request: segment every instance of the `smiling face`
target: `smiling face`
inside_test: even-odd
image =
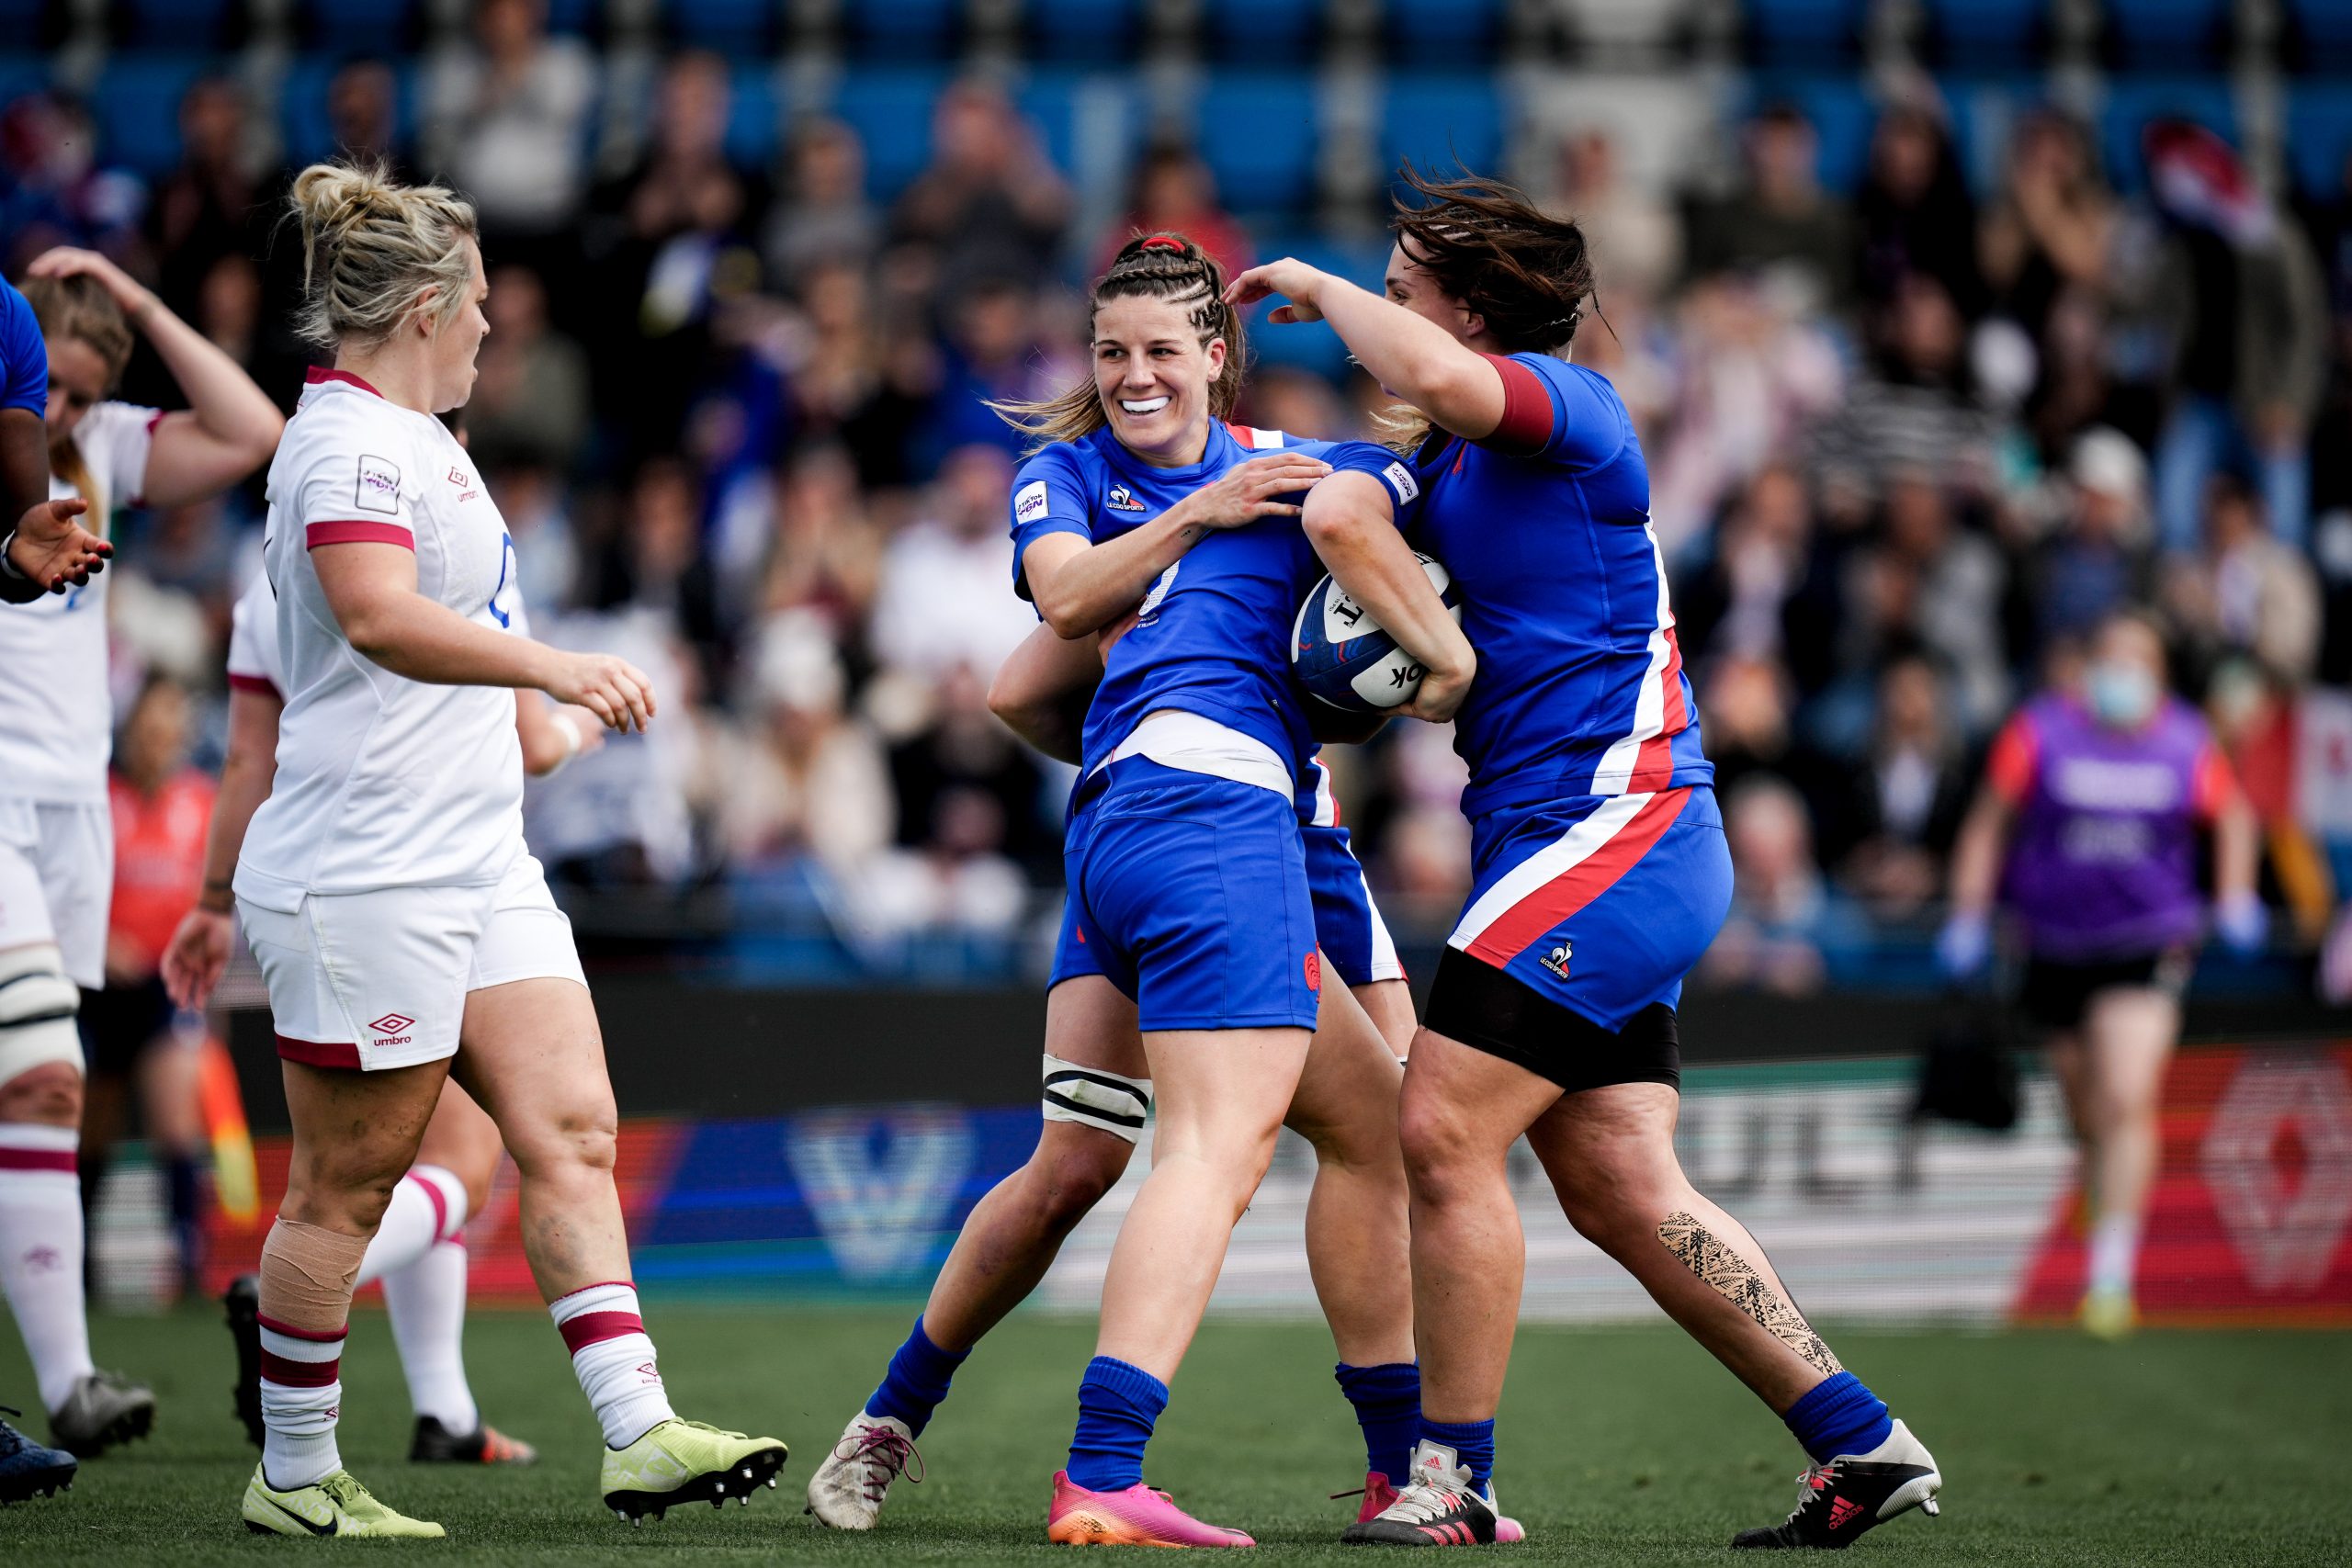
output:
[[[1096,312],[1092,347],[1096,389],[1111,430],[1123,446],[1154,467],[1180,467],[1200,460],[1211,418],[1211,389],[1224,367],[1227,347],[1221,337],[1204,344],[1187,304],[1148,297],[1119,297],[1104,302]]]
[[[428,344],[432,411],[436,413],[463,405],[469,396],[477,376],[477,361],[481,344],[491,328],[483,308],[489,291],[479,247],[470,237],[463,241],[469,262],[468,298],[458,314],[434,329]],[[430,313],[434,303],[428,299],[422,308]]]

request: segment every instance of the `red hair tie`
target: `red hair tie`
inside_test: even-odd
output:
[[[1163,250],[1181,253],[1185,249],[1183,242],[1168,235],[1155,235],[1145,240],[1140,246],[1142,251]]]

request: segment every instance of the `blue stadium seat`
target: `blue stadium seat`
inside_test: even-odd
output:
[[[842,9],[850,51],[858,58],[883,61],[946,60],[954,54],[964,0],[844,0]]]
[[[1817,141],[1816,175],[1825,189],[1849,195],[1858,188],[1867,168],[1870,144],[1878,110],[1860,81],[1842,74],[1830,76],[1760,77],[1751,85],[1747,112],[1779,101],[1794,105],[1813,125]]]
[[[930,161],[933,107],[949,79],[944,69],[916,68],[858,68],[845,73],[832,111],[859,134],[865,147],[869,197],[883,203],[892,200]]]
[[[0,109],[17,98],[29,96],[41,90],[48,85],[49,66],[42,57],[31,54],[0,54]]]
[[[600,25],[603,7],[602,0],[548,0],[548,27],[552,33],[581,37],[594,36]]]
[[[1816,69],[1849,62],[1858,56],[1866,0],[1747,0],[1744,9],[1752,57],[1764,65]]]
[[[2297,83],[2290,86],[2287,110],[2285,149],[2294,184],[2302,196],[2321,200],[2343,197],[2345,191],[2344,170],[2347,154],[2352,154],[2352,81],[2340,80],[2323,83]]]
[[[1146,0],[1027,0],[1023,11],[1028,58],[1045,63],[1125,64],[1131,61],[1140,32]]]
[[[1292,211],[1306,206],[1315,193],[1319,130],[1314,80],[1306,73],[1237,71],[1214,73],[1199,101],[1196,145],[1214,174],[1224,203],[1237,211],[1255,213]]]
[[[2107,103],[2098,118],[2098,140],[2109,180],[2121,191],[2132,195],[2145,187],[2146,171],[2141,139],[2149,122],[2175,117],[2200,124],[2235,142],[2239,128],[2234,101],[2226,80],[2210,76],[2110,78]]]
[[[300,35],[310,47],[348,54],[392,55],[409,50],[419,32],[421,0],[304,0]]]
[[[1483,66],[1491,62],[1501,31],[1506,0],[1390,0],[1384,12],[1384,32],[1390,59],[1401,66],[1419,68]]]
[[[29,50],[43,42],[43,29],[51,8],[48,0],[0,0],[0,39],[5,39],[9,50]]]
[[[1384,177],[1392,179],[1401,162],[1408,158],[1424,172],[1451,175],[1457,167],[1479,174],[1497,174],[1502,169],[1505,134],[1503,102],[1496,79],[1489,73],[1411,75],[1399,73],[1389,77],[1380,118],[1381,138],[1379,150]]]
[[[2126,69],[2217,70],[2226,62],[2223,51],[2233,0],[2109,0],[2104,14],[2116,57]]]
[[[288,65],[278,91],[278,118],[286,162],[298,165],[329,158],[337,152],[328,111],[328,89],[345,57],[322,52],[299,57]],[[395,80],[395,137],[403,146],[413,142],[418,127],[418,73],[412,62],[402,60],[390,62]]]
[[[2339,0],[2284,0],[2287,17],[2303,64],[2316,69],[2336,71],[2352,69],[2352,8]]]
[[[1927,0],[1926,9],[1930,51],[1943,65],[1968,70],[2005,70],[2029,67],[2041,59],[2046,43],[2051,0]]]
[[[1937,84],[1949,114],[1951,133],[1964,177],[1981,200],[1997,190],[2004,175],[2011,133],[2018,118],[2047,100],[2041,78],[2022,73],[2011,75],[1944,78]]]
[[[97,123],[100,162],[153,175],[169,170],[180,160],[179,106],[189,86],[207,73],[208,62],[176,54],[117,54],[109,60],[90,96],[90,107]]]
[[[118,12],[121,38],[129,47],[142,49],[215,49],[225,44],[236,7],[235,0],[120,0]]]
[[[741,169],[764,170],[776,163],[783,135],[785,99],[776,68],[766,63],[736,64],[729,69],[729,117],[724,135],[724,150],[729,160]]]
[[[777,0],[667,0],[663,7],[665,26],[671,36],[682,46],[739,55],[763,54],[774,47],[779,35],[781,17]]]
[[[1091,164],[1114,171],[1124,181],[1140,152],[1141,123],[1133,77],[1124,73],[1062,71],[1035,72],[1014,96],[1017,108],[1035,125],[1046,153],[1056,167],[1073,176],[1084,176]]]
[[[1311,58],[1319,40],[1325,7],[1322,0],[1203,0],[1202,11],[1206,51],[1213,61],[1248,66],[1263,67],[1303,62]]]
[[[1265,306],[1253,309],[1248,319],[1250,350],[1254,365],[1297,367],[1335,378],[1346,372],[1348,350],[1326,322],[1269,327],[1264,322]],[[1291,255],[1324,271],[1379,293],[1389,248],[1385,237],[1360,245],[1336,244],[1314,231],[1265,232],[1256,249],[1261,259]],[[1324,437],[1337,433],[1297,431],[1300,435]]]

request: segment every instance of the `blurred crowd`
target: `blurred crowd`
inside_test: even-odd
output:
[[[1970,188],[1939,105],[1924,90],[1882,108],[1856,196],[1820,186],[1815,129],[1796,107],[1767,101],[1736,129],[1736,176],[1690,191],[1636,184],[1602,126],[1573,130],[1514,172],[1591,233],[1600,288],[1575,355],[1612,376],[1641,425],[1680,624],[1741,875],[1733,924],[1710,964],[1716,980],[1792,992],[1866,973],[1885,933],[1928,930],[1985,742],[2016,701],[2066,671],[2077,637],[2111,607],[2152,605],[2169,627],[2180,689],[2206,705],[2268,829],[2266,890],[2306,937],[2324,927],[2352,831],[2352,205],[2278,202],[2218,136],[2184,123],[2154,126],[2127,181],[2081,125],[2052,109],[2018,121],[1996,189]],[[663,719],[532,789],[528,832],[558,883],[590,892],[707,892],[843,934],[1028,936],[1054,904],[1065,772],[1025,750],[986,711],[987,680],[1035,619],[1012,592],[1004,502],[1021,443],[982,400],[1040,395],[1088,372],[1078,284],[1136,226],[1184,229],[1234,265],[1254,247],[1189,149],[1156,144],[1134,169],[1129,212],[1091,225],[1012,101],[981,79],[954,85],[933,107],[931,164],[891,201],[870,198],[858,137],[839,121],[802,123],[777,168],[731,163],[727,62],[686,52],[663,64],[644,134],[625,161],[592,159],[590,61],[530,0],[484,0],[469,44],[429,63],[411,139],[382,62],[345,62],[325,88],[338,143],[469,194],[484,220],[492,327],[466,422],[472,450],[511,527],[536,635],[622,651],[656,675]],[[285,182],[234,84],[208,78],[180,106],[183,161],[153,182],[110,170],[74,101],[34,95],[0,110],[0,266],[63,242],[106,251],[291,405],[308,356],[288,328],[300,257],[277,223]],[[256,559],[259,482],[212,505],[122,517],[117,688],[127,698],[154,671],[217,694],[229,605]],[[1447,733],[1406,724],[1337,762],[1359,849],[1395,920],[1443,919],[1465,884],[1467,846]],[[1383,396],[1363,379],[1276,367],[1256,377],[1240,417],[1316,437],[1363,434]],[[170,382],[142,355],[120,395],[169,404]]]

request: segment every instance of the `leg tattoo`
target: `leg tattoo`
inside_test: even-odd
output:
[[[1772,1288],[1743,1257],[1708,1231],[1696,1216],[1679,1210],[1666,1216],[1657,1233],[1663,1245],[1690,1270],[1811,1365],[1826,1374],[1835,1375],[1843,1370],[1839,1361],[1794,1305]]]

